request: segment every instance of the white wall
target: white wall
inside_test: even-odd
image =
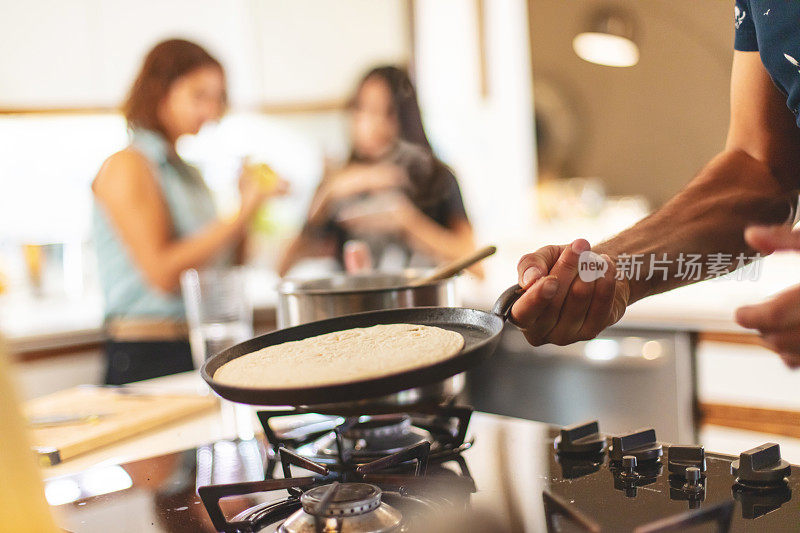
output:
[[[528,195],[534,183],[535,170],[530,65],[526,2],[522,0],[486,0],[484,13],[488,96],[481,95],[477,2],[458,0],[417,0],[415,4],[416,60],[416,77],[427,130],[438,153],[455,170],[461,184],[469,212],[481,241],[494,241],[500,235],[508,236],[523,232],[532,225],[532,203]]]
[[[103,107],[116,106],[124,97],[147,51],[160,40],[173,37],[192,39],[207,48],[226,65],[233,107],[240,107],[346,99],[359,74],[376,63],[406,63],[409,57],[409,37],[406,0],[168,0],[70,0],[30,0],[23,2],[0,1],[0,48],[4,57],[0,65],[0,108]]]
[[[726,0],[617,0],[612,3],[628,11],[636,21],[641,58],[637,66],[626,68],[605,67],[581,60],[573,51],[571,39],[585,28],[598,3],[594,0],[530,0],[531,44],[534,76],[558,87],[577,118],[579,142],[572,152],[568,171],[573,176],[601,177],[610,195],[644,195],[654,205],[660,205],[686,184],[724,145],[729,113],[729,88],[733,41],[733,2]]]
[[[383,64],[406,64],[409,58],[409,35],[406,0],[258,0],[253,5],[253,14],[258,23],[256,51],[264,76],[262,94],[269,94],[271,102],[297,102],[348,98],[356,83],[367,67]]]

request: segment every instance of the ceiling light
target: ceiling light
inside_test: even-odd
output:
[[[586,31],[578,34],[573,40],[573,49],[578,56],[588,62],[607,66],[622,67],[629,67],[637,64],[639,60],[639,49],[635,40],[635,25],[633,19],[626,12],[614,9],[604,9],[594,14]]]

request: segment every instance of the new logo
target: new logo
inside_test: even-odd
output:
[[[578,273],[581,280],[585,282],[591,282],[603,277],[609,266],[605,259],[600,255],[591,251],[586,251],[580,254],[578,264]]]

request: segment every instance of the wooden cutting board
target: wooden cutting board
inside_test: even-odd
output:
[[[218,405],[214,396],[155,394],[144,392],[131,392],[126,388],[121,389],[85,386],[68,389],[28,401],[23,408],[28,419],[49,416],[72,415],[85,416],[95,414],[102,415],[91,421],[49,426],[29,426],[32,443],[39,454],[40,463],[46,466],[52,465],[165,424],[178,421],[211,409]]]

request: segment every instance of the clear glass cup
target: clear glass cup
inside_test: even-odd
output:
[[[227,268],[198,270],[192,269],[184,271],[181,276],[181,284],[189,332],[191,348],[195,367],[199,369],[206,360],[229,347],[253,337],[253,307],[246,294],[245,279],[246,271],[240,267]]]
[[[246,291],[246,270],[240,267],[217,269],[185,270],[181,276],[181,285],[186,311],[190,342],[194,365],[198,370],[206,360],[227,348],[253,337],[253,308]],[[252,439],[254,435],[253,409],[248,405],[234,404],[222,399],[221,406],[223,431],[232,433],[242,440]]]

